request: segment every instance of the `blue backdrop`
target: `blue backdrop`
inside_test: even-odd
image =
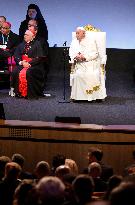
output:
[[[55,43],[60,47],[63,45],[64,41],[67,41],[67,45],[70,45],[71,39],[71,33],[75,30],[77,26],[83,26],[87,24],[91,24],[98,28],[107,33],[107,48],[114,48],[135,49],[135,0],[116,0],[118,1],[110,0],[38,0],[29,1],[23,0],[5,0],[1,1],[0,10],[1,10],[0,15],[6,16],[8,21],[12,22],[12,28],[13,32],[18,33],[19,26],[21,21],[25,19],[27,8],[30,3],[34,3],[39,6],[48,26],[49,36],[49,43],[52,47]]]

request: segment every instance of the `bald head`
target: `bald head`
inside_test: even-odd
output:
[[[2,25],[1,29],[1,33],[4,35],[8,35],[10,32],[11,27],[11,23],[9,22],[3,22]]]
[[[24,35],[24,39],[27,43],[28,42],[32,41],[34,37],[34,33],[30,30],[26,30]]]

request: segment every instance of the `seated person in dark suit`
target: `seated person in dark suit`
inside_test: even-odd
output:
[[[2,25],[1,29],[0,38],[0,70],[1,70],[5,69],[4,70],[8,68],[8,57],[12,56],[14,53],[15,49],[20,42],[19,37],[19,36],[11,31],[11,24],[8,22],[4,22]]]
[[[113,175],[113,168],[111,166],[104,163],[103,162],[102,160],[103,156],[103,151],[100,149],[96,147],[91,147],[88,152],[88,156],[89,164],[93,162],[98,162],[100,165],[102,170],[101,177],[102,180],[107,182],[109,178]],[[87,168],[83,170],[84,171],[82,172],[87,174],[88,172],[88,168]]]
[[[15,62],[16,60],[17,65],[14,69],[11,76],[11,89],[9,93],[12,97],[15,96],[23,97],[28,98],[37,98],[41,96],[43,96],[44,84],[44,75],[45,71],[44,70],[44,66],[43,62],[45,58],[43,50],[40,41],[39,41],[35,38],[35,34],[32,31],[28,30],[25,33],[24,37],[24,41],[22,43],[18,45],[14,54]]]

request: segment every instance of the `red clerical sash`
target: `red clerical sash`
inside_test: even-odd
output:
[[[19,76],[19,92],[21,96],[26,97],[27,95],[27,85],[26,72],[28,68],[25,68],[25,67],[20,71]],[[22,60],[24,60],[28,62],[29,62],[33,59],[30,58],[26,55],[22,55]]]

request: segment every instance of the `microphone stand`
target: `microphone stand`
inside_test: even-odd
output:
[[[69,99],[67,102],[66,97],[66,72],[67,66],[66,66],[68,61],[69,61],[68,47],[67,49],[66,46],[66,40],[63,45],[64,46],[63,53],[63,100],[59,101],[59,103],[70,103]]]

